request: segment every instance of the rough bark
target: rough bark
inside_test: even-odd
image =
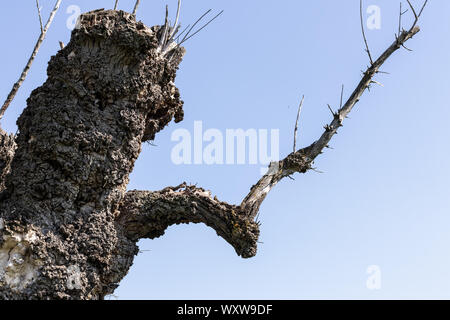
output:
[[[5,186],[4,184],[6,177],[10,170],[11,161],[12,161],[16,147],[14,135],[10,135],[5,132],[0,128],[0,192],[4,190]]]
[[[112,291],[127,271],[137,250],[135,243],[124,236],[123,229],[115,220],[119,213],[118,208],[126,189],[129,175],[140,152],[142,142],[151,139],[174,118],[177,122],[183,118],[182,105],[179,94],[173,83],[177,67],[185,51],[178,47],[169,60],[159,56],[156,52],[160,27],[147,28],[131,14],[114,11],[94,11],[81,16],[79,24],[73,32],[70,43],[49,61],[48,78],[42,86],[33,91],[27,102],[27,107],[18,120],[19,133],[16,139],[17,149],[11,164],[11,172],[6,178],[6,189],[0,196],[0,298],[13,299],[29,298],[88,299],[101,298]]]

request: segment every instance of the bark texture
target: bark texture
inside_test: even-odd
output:
[[[132,15],[121,11],[95,11],[82,15],[68,45],[50,60],[48,68],[48,79],[42,86],[34,90],[28,100],[26,108],[18,120],[19,133],[16,139],[17,147],[9,175],[5,178],[14,148],[14,139],[2,133],[0,144],[1,181],[7,186],[1,194],[0,215],[0,299],[97,299],[111,293],[128,270],[137,251],[136,241],[126,238],[123,227],[116,222],[119,205],[125,193],[129,175],[140,152],[142,142],[151,139],[174,118],[176,122],[183,118],[182,105],[179,94],[173,83],[177,67],[185,51],[178,47],[169,60],[160,57],[157,52],[160,27],[147,28]]]
[[[5,132],[0,128],[0,192],[4,190],[5,187],[4,182],[8,173],[9,173],[10,169],[11,162],[14,156],[15,148],[16,148],[15,139],[14,135],[10,135]]]
[[[238,206],[228,204],[212,197],[209,191],[193,186],[187,186],[185,183],[177,187],[169,187],[159,192],[137,191],[131,191],[127,193],[121,205],[119,221],[125,228],[126,236],[130,239],[137,240],[143,238],[148,238],[152,239],[163,235],[166,228],[173,224],[192,223],[203,223],[215,229],[218,235],[225,239],[228,243],[232,245],[238,255],[248,259],[256,254],[257,243],[259,232],[259,227],[257,223],[247,217],[246,213]]]

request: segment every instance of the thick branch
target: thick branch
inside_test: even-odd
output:
[[[210,192],[198,187],[183,184],[175,188],[170,187],[158,192],[138,191],[131,191],[127,193],[120,207],[120,215],[117,221],[124,226],[128,238],[136,241],[142,238],[148,238],[152,239],[163,235],[165,231],[170,225],[186,223],[203,223],[212,228],[223,238],[235,248],[237,254],[245,258],[253,257],[256,253],[257,240],[259,235],[258,224],[247,218],[239,207],[222,202],[211,196]]]

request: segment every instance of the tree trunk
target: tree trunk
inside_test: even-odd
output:
[[[142,142],[151,139],[174,118],[177,122],[183,118],[182,102],[173,83],[177,67],[184,53],[184,48],[177,48],[168,59],[157,54],[160,27],[147,28],[132,15],[121,11],[94,11],[83,15],[68,45],[49,60],[47,81],[33,92],[27,102],[27,107],[18,120],[19,133],[16,140],[2,132],[0,140],[0,183],[7,186],[0,196],[0,299],[99,299],[112,292],[127,272],[137,251],[136,240],[127,238],[123,226],[117,223],[119,205],[125,193],[130,173],[141,150]],[[10,174],[6,176],[13,154],[16,142],[17,146],[11,165]]]

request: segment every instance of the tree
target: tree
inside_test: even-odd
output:
[[[268,171],[252,188],[239,205],[228,204],[212,197],[210,191],[184,183],[158,191],[126,191],[129,177],[144,142],[149,141],[171,121],[180,122],[183,118],[183,103],[174,82],[178,66],[186,52],[181,44],[202,29],[193,30],[203,16],[190,28],[181,33],[178,25],[179,7],[174,26],[169,23],[167,13],[164,25],[150,28],[135,20],[138,0],[132,14],[114,10],[96,10],[81,15],[69,43],[50,59],[48,70],[48,78],[42,86],[34,90],[27,101],[27,107],[18,120],[19,132],[17,136],[0,131],[0,299],[100,299],[113,292],[128,271],[138,250],[138,239],[161,237],[169,225],[184,223],[203,223],[212,228],[235,249],[239,257],[248,258],[255,256],[260,225],[255,219],[262,203],[272,188],[281,180],[294,174],[313,170],[313,161],[321,154],[365,91],[371,86],[385,61],[421,30],[416,24],[426,5],[426,1],[419,12],[408,2],[415,19],[411,27],[403,31],[400,21],[397,38],[376,60],[372,58],[362,26],[363,36],[370,62],[361,80],[345,103],[336,111],[331,110],[333,118],[319,138],[308,147],[297,149],[294,141],[293,152],[280,161],[271,163]],[[1,117],[20,86],[32,62],[33,56],[18,81],[0,112]],[[53,15],[43,28],[33,55],[39,48]],[[59,0],[52,15],[59,8]]]

